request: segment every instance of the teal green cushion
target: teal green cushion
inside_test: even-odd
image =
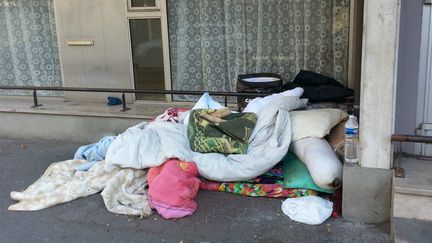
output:
[[[284,188],[296,188],[309,189],[327,193],[332,193],[335,191],[321,188],[315,184],[306,166],[299,160],[295,154],[290,152],[281,160],[283,161],[284,183]]]

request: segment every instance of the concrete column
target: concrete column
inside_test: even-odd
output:
[[[389,221],[390,217],[391,197],[391,183],[392,173],[390,169],[392,156],[391,141],[391,136],[394,130],[395,89],[396,85],[398,43],[399,7],[400,0],[364,0],[364,15],[361,82],[360,107],[360,161],[361,167],[354,167],[345,166],[343,174],[343,217],[351,221],[369,223],[381,223]]]
[[[400,0],[382,0],[378,1],[370,0],[366,0],[364,7],[364,18],[363,41],[361,83],[360,118],[360,163],[362,167],[389,169],[391,164],[392,152],[390,138],[394,130],[395,91],[397,72],[398,35],[399,21],[399,6]]]

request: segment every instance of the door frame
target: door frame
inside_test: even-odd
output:
[[[423,8],[422,21],[420,54],[419,69],[418,88],[416,122],[418,127],[417,132],[418,135],[431,135],[428,131],[432,131],[432,97],[428,94],[432,94],[432,6],[430,1],[425,1]],[[427,155],[426,153],[427,145],[423,144],[415,144],[415,154]]]
[[[170,63],[169,44],[168,25],[166,0],[156,0],[158,9],[130,9],[126,1],[126,12],[128,39],[129,56],[130,64],[130,72],[132,79],[131,81],[134,88],[135,88],[135,77],[133,67],[133,61],[132,44],[130,28],[130,19],[160,19],[161,23],[162,45],[163,58],[164,72],[164,76],[165,90],[172,90]],[[166,94],[166,102],[172,102],[172,95]],[[136,95],[135,98],[136,101]]]

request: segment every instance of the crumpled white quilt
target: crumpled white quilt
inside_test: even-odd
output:
[[[151,215],[151,209],[149,205],[145,191],[146,181],[146,170],[122,169],[115,169],[108,173],[104,171],[105,162],[101,161],[92,167],[87,171],[76,171],[77,167],[87,162],[84,160],[69,160],[51,164],[39,179],[22,192],[11,192],[10,197],[19,202],[10,206],[7,210],[16,211],[34,211],[44,209],[59,204],[68,202],[81,197],[85,197],[102,191],[102,196],[108,211],[119,214],[146,216]]]
[[[249,140],[248,154],[235,154],[227,156],[216,153],[201,153],[193,152],[190,148],[185,127],[181,124],[162,122],[142,123],[130,128],[116,138],[109,147],[105,160],[105,170],[109,172],[119,167],[141,169],[159,166],[169,159],[174,158],[184,161],[196,162],[201,176],[210,180],[221,181],[239,181],[254,178],[264,173],[280,161],[287,153],[291,140],[291,123],[289,111],[305,107],[306,101],[295,97],[282,97],[259,112],[257,123]]]

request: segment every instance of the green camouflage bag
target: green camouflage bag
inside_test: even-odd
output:
[[[256,124],[257,118],[256,113],[231,113],[227,108],[218,110],[212,109],[200,109],[192,110],[191,112],[188,129],[188,136],[191,149],[196,152],[207,153],[216,152],[214,153],[233,154],[246,154],[248,146],[248,141]]]

